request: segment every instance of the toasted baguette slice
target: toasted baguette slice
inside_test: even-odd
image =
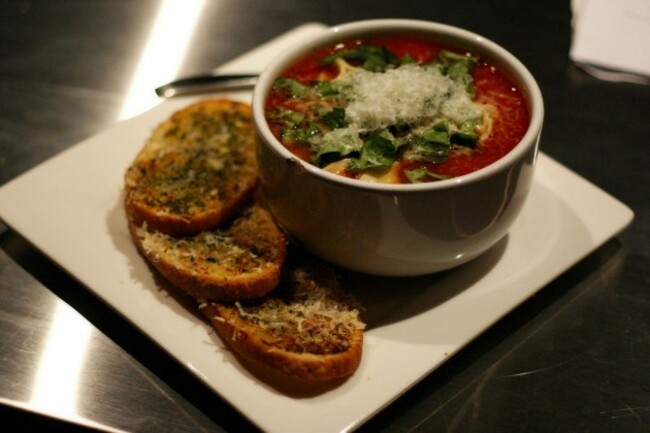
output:
[[[294,380],[323,381],[343,378],[352,375],[360,363],[362,351],[364,323],[359,319],[359,312],[352,297],[343,291],[331,269],[320,266],[287,266],[285,277],[278,288],[263,298],[249,301],[230,304],[205,301],[198,306],[209,320],[225,343],[249,364],[260,365]]]
[[[244,103],[227,100],[205,100],[191,105],[177,112],[157,127],[125,173],[125,207],[130,220],[139,225],[146,222],[149,229],[176,236],[195,234],[215,227],[230,217],[254,191],[257,181],[257,164],[254,145],[250,106]]]
[[[244,208],[236,218],[217,229],[186,237],[173,237],[157,231],[149,231],[145,223],[140,226],[129,223],[131,235],[138,248],[150,263],[168,280],[174,285],[184,290],[194,298],[231,301],[254,298],[262,296],[277,286],[281,276],[281,269],[287,253],[286,238],[275,223],[269,212],[256,203]]]

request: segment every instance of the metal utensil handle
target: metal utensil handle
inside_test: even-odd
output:
[[[216,74],[214,75],[199,75],[176,80],[155,89],[156,94],[160,97],[167,98],[184,95],[188,95],[224,91],[230,91],[246,89],[254,87],[258,78],[258,74]]]

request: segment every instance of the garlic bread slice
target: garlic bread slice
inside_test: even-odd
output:
[[[241,102],[220,99],[197,102],[177,112],[156,127],[125,173],[125,207],[130,220],[138,226],[146,222],[149,229],[175,236],[189,235],[214,228],[230,217],[252,194],[256,186],[258,173],[250,106]]]

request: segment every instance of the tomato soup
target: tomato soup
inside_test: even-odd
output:
[[[473,172],[494,162],[512,150],[525,134],[530,120],[525,99],[520,91],[501,70],[478,57],[416,38],[397,37],[347,41],[321,49],[295,63],[276,79],[265,105],[265,116],[273,135],[296,156],[324,169],[343,176],[377,182],[406,183],[422,183],[451,178]]]

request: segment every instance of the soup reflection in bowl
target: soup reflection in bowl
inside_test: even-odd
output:
[[[422,21],[389,19],[354,22],[334,27],[284,52],[263,71],[253,93],[253,118],[257,137],[262,195],[279,223],[297,242],[329,262],[355,271],[386,276],[415,276],[450,269],[479,256],[504,237],[522,209],[531,185],[543,119],[543,100],[536,81],[522,63],[504,49],[479,35],[443,24]]]

